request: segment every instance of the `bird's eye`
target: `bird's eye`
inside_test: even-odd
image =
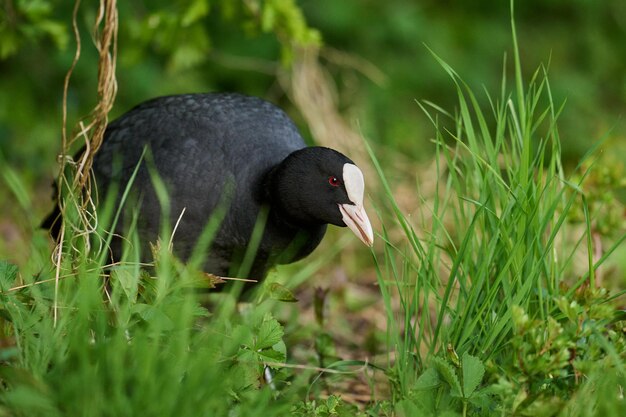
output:
[[[330,176],[328,179],[329,184],[332,186],[337,187],[340,185],[340,181],[337,177],[333,176]]]

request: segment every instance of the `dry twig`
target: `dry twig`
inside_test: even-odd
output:
[[[101,145],[108,120],[108,113],[112,108],[117,90],[115,73],[117,42],[118,18],[116,0],[100,0],[97,17],[92,30],[93,41],[99,54],[97,91],[99,99],[98,103],[88,116],[79,121],[72,137],[68,137],[67,128],[67,100],[71,76],[80,58],[81,50],[81,40],[77,22],[80,0],[76,0],[72,17],[72,25],[76,43],[76,50],[74,58],[64,80],[63,100],[62,151],[59,159],[60,167],[57,186],[59,192],[58,205],[63,218],[67,209],[66,204],[73,204],[78,216],[78,222],[70,225],[66,220],[61,223],[58,245],[54,253],[53,261],[56,266],[55,283],[54,321],[56,325],[58,314],[57,300],[61,269],[64,241],[66,233],[65,227],[69,225],[73,229],[72,240],[82,239],[83,245],[71,245],[76,252],[80,246],[89,249],[90,238],[97,228],[97,219],[95,213],[95,205],[91,193],[91,168],[94,156]],[[83,139],[84,149],[78,161],[74,161],[70,155],[70,150],[77,141]],[[68,180],[66,166],[70,166],[72,181]]]

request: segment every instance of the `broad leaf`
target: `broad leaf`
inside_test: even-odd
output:
[[[282,340],[284,332],[283,328],[277,320],[270,316],[266,316],[261,324],[259,328],[257,342],[254,349],[266,349],[271,347]]]
[[[485,372],[484,366],[479,359],[465,352],[462,357],[463,392],[464,398],[469,398],[474,392],[482,380]]]
[[[447,382],[451,389],[451,395],[456,396],[462,396],[461,386],[458,378],[453,367],[448,363],[445,360],[435,357],[431,359],[433,366],[438,372],[442,379]]]
[[[283,362],[286,360],[286,356],[283,353],[273,349],[265,349],[260,351],[259,350],[258,354],[261,359],[265,361],[276,362]]]
[[[438,373],[435,368],[429,368],[424,372],[422,373],[416,382],[415,389],[418,390],[428,390],[436,388],[441,385],[441,381]]]
[[[280,301],[287,302],[297,302],[297,299],[291,290],[283,285],[276,282],[272,282],[269,286],[268,290],[270,298]]]

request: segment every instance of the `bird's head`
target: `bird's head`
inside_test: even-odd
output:
[[[347,226],[354,232],[359,239],[369,246],[373,246],[373,231],[363,205],[364,189],[364,178],[360,169],[346,156],[334,150],[323,147],[309,147],[291,153],[272,173],[268,186],[273,205],[278,206],[289,222],[300,225],[323,224],[327,223],[342,227]]]

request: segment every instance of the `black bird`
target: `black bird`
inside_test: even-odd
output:
[[[135,199],[132,204],[139,212],[137,228],[141,242],[155,242],[158,236],[162,219],[160,205],[154,189],[151,172],[157,172],[169,192],[169,219],[171,226],[179,221],[173,240],[173,252],[184,261],[189,258],[208,220],[222,201],[227,203],[227,212],[206,256],[204,270],[219,276],[236,275],[238,265],[248,245],[259,214],[266,208],[267,220],[255,258],[247,277],[260,280],[274,264],[294,262],[310,254],[319,244],[325,233],[327,224],[347,226],[369,247],[373,244],[372,228],[363,206],[364,182],[362,172],[349,158],[334,150],[323,147],[307,147],[292,120],[278,107],[261,99],[233,93],[211,93],[167,96],[145,101],[108,125],[101,148],[94,157],[93,169],[99,196],[103,196],[117,185],[118,202],[145,149],[147,153],[131,186]],[[57,208],[43,224],[53,231],[58,229],[60,216]],[[113,259],[121,257],[121,241],[115,241],[112,248]]]

